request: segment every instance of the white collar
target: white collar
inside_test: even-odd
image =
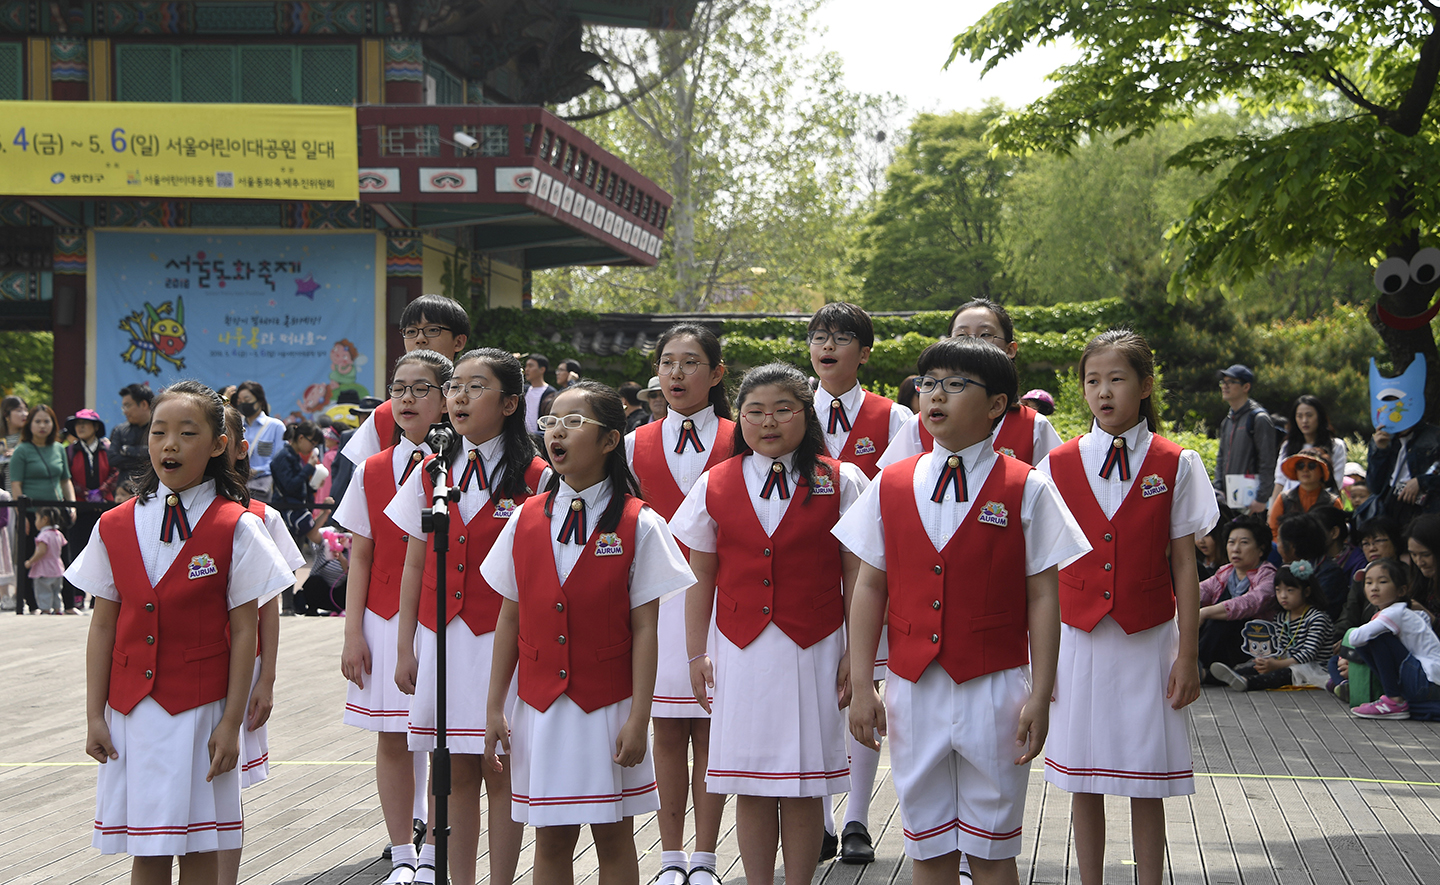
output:
[[[688,420],[692,422],[697,430],[702,430],[715,420],[714,405],[707,405],[705,408],[691,415],[683,415],[672,409],[667,411],[664,423],[669,429],[677,433],[681,430],[684,421]]]
[[[844,409],[847,418],[853,422],[854,418],[864,401],[864,389],[857,381],[851,389],[838,396],[832,395],[822,387],[818,388],[815,393],[816,408],[823,422],[829,414],[831,401],[838,400]]]
[[[478,449],[478,456],[483,462],[488,472],[492,471],[495,464],[504,452],[504,435],[498,435],[479,444],[474,444],[467,438],[461,437],[462,446],[458,452],[454,463],[459,464],[467,458],[470,451]]]
[[[933,450],[934,457],[929,467],[929,471],[936,474],[950,455],[958,455],[967,474],[972,474],[981,469],[997,456],[993,447],[993,435],[959,451],[950,451],[936,440]]]
[[[1136,425],[1118,436],[1110,434],[1099,427],[1098,422],[1092,421],[1092,433],[1103,446],[1107,448],[1111,446],[1115,438],[1124,438],[1128,451],[1136,451],[1142,443],[1147,442],[1151,434],[1146,421],[1142,416]]]
[[[794,477],[795,473],[794,460],[794,451],[782,455],[778,458],[771,458],[752,451],[749,457],[745,459],[746,468],[758,477],[766,477],[772,470],[772,464],[780,463],[787,469],[786,473]]]
[[[167,503],[167,499],[172,493],[177,495],[182,506],[188,512],[216,497],[215,482],[213,478],[206,478],[196,485],[177,493],[162,483],[158,483],[156,500],[162,504]]]
[[[572,499],[578,498],[584,502],[588,511],[594,513],[603,501],[607,501],[611,494],[612,485],[608,477],[583,490],[578,492],[571,488],[566,480],[562,477],[558,485],[555,500],[557,511],[562,505],[567,507]]]

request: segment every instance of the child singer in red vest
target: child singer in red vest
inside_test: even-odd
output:
[[[964,852],[978,885],[1015,881],[1029,765],[1045,742],[1059,641],[1058,568],[1089,548],[1052,483],[1028,464],[995,451],[993,434],[1018,391],[1014,366],[1003,352],[967,336],[944,340],[927,348],[918,359],[920,416],[935,439],[935,450],[887,467],[837,527],[834,534],[863,561],[851,612],[852,661],[869,661],[884,620],[889,622],[889,667],[884,706],[868,680],[868,666],[856,668],[849,727],[856,740],[876,746],[872,731],[889,736],[893,774],[916,885],[954,885]]]
[[[87,754],[101,762],[93,844],[104,852],[133,854],[132,883],[170,882],[171,857],[179,855],[181,883],[215,883],[218,851],[241,846],[239,746],[256,649],[257,601],[290,585],[294,578],[257,518],[244,509],[245,487],[227,461],[223,399],[201,383],[180,380],[155,398],[149,441],[150,464],[136,497],[102,516],[86,548],[66,573],[73,584],[97,597],[87,649]]]
[[[345,638],[340,671],[349,682],[344,722],[377,733],[376,782],[391,847],[392,882],[411,881],[419,861],[412,839],[412,820],[426,820],[425,753],[412,753],[408,745],[409,698],[395,682],[399,628],[400,585],[408,547],[408,536],[384,513],[387,506],[431,451],[424,440],[431,425],[441,420],[446,408],[442,388],[454,371],[449,357],[432,350],[416,349],[398,359],[389,391],[395,419],[402,433],[399,443],[365,459],[337,509],[335,519],[352,533],[351,568],[347,584]]]
[[[914,414],[893,400],[863,390],[858,379],[858,368],[868,361],[874,342],[873,322],[867,313],[856,305],[838,302],[826,304],[811,317],[807,335],[811,364],[820,383],[815,395],[827,453],[834,460],[855,464],[871,480],[879,473],[879,459]],[[841,862],[862,864],[874,861],[873,845],[868,829],[868,810],[881,754],[851,739],[848,746],[851,779],[844,823],[838,845]],[[834,856],[837,847],[832,813],[827,809],[825,820],[827,837],[819,859],[823,861]],[[886,641],[883,631],[873,673],[875,682],[883,679],[886,665]]]
[[[1151,885],[1161,880],[1165,850],[1164,797],[1194,793],[1187,714],[1181,711],[1199,696],[1198,644],[1199,590],[1193,535],[1208,532],[1218,520],[1218,509],[1200,456],[1160,436],[1153,401],[1153,355],[1143,338],[1127,330],[1111,330],[1090,341],[1079,360],[1082,390],[1094,416],[1092,431],[1053,450],[1039,468],[1051,475],[1089,540],[1092,551],[1060,572],[1062,639],[1050,744],[1045,761],[1045,779],[1071,792],[1077,862],[1084,885],[1100,885],[1106,842],[1104,795],[1130,796],[1133,846],[1138,882]]]
[[[704,774],[709,760],[710,714],[696,702],[690,683],[685,642],[684,594],[662,600],[658,626],[659,646],[655,696],[652,708],[655,768],[660,800],[661,870],[656,885],[712,885],[718,882],[716,850],[726,796],[705,791]],[[656,370],[667,407],[666,418],[640,427],[625,438],[626,459],[640,486],[642,499],[668,521],[704,471],[731,457],[735,431],[723,382],[726,371],[718,339],[707,327],[685,322],[667,329],[655,346]],[[685,855],[685,811],[692,796],[695,810],[695,853]],[[694,752],[693,774],[689,761]]]
[[[450,873],[456,885],[474,885],[480,824],[480,786],[483,778],[489,806],[489,876],[493,882],[513,882],[524,828],[512,819],[509,771],[482,770],[486,712],[484,692],[489,687],[496,622],[503,599],[482,579],[478,568],[519,504],[545,485],[550,472],[527,431],[522,366],[512,354],[489,348],[469,351],[457,361],[454,374],[444,387],[449,421],[460,436],[452,450],[435,455],[449,462],[447,485],[461,490],[460,501],[450,509],[446,583],[447,746],[451,752]],[[422,527],[422,511],[432,506],[435,484],[425,467],[415,471],[386,509],[386,516],[410,538],[401,585],[399,638],[395,679],[401,691],[410,694],[409,747],[414,752],[433,752],[436,741],[436,555]],[[430,830],[420,853],[415,883],[434,883],[434,833]]]
[[[496,770],[503,770],[497,750],[510,753],[513,819],[536,826],[534,880],[539,885],[573,883],[572,860],[581,825],[590,824],[602,880],[637,885],[639,876],[632,817],[660,808],[653,768],[647,750],[651,700],[655,682],[659,599],[689,587],[694,579],[663,519],[628,492],[637,488],[623,458],[624,401],[613,389],[592,381],[581,381],[561,392],[540,422],[554,473],[546,492],[517,507],[480,568],[483,579],[505,599],[497,622],[485,736],[487,761]],[[505,707],[518,663],[518,700],[508,718]]]
[[[1048,452],[1062,442],[1046,417],[1013,399],[994,435],[995,450],[1030,464],[1038,464]],[[1015,340],[1014,324],[1007,310],[996,302],[981,297],[960,305],[952,315],[948,329],[949,337],[973,337],[999,348],[1013,361],[1019,349],[1019,342]],[[882,468],[912,455],[932,450],[933,438],[918,414],[909,425],[903,429],[879,463]]]
[[[242,790],[269,778],[268,720],[273,708],[273,692],[277,666],[281,591],[277,590],[267,597],[258,600],[258,645],[244,723],[241,732],[240,782]],[[269,537],[293,574],[305,562],[283,517],[272,506],[252,497],[246,508],[262,521]],[[243,483],[248,481],[248,443],[244,437],[245,419],[236,407],[227,404],[225,408],[227,443],[227,459]],[[219,885],[234,885],[238,881],[241,848],[221,850],[219,857]]]
[[[708,471],[691,491],[671,522],[678,539],[689,545],[697,582],[687,595],[687,639],[694,696],[707,705],[712,686],[714,699],[707,789],[737,796],[737,824],[741,857],[748,882],[765,885],[773,882],[778,841],[783,841],[786,881],[809,882],[820,854],[826,799],[849,786],[842,704],[848,699],[844,604],[858,564],[828,532],[868,482],[859,468],[825,458],[822,430],[805,375],[789,365],[772,363],[747,372],[739,390],[736,457]],[[711,643],[712,611],[719,636]]]

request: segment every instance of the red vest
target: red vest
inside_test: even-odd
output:
[[[172,715],[226,698],[230,663],[228,584],[236,524],[245,511],[240,504],[218,496],[209,506],[158,585],[150,586],[135,529],[135,498],[102,515],[98,524],[121,597],[110,675],[108,703],[115,711],[126,715],[148,694]]]
[[[893,403],[889,399],[863,390],[864,397],[860,409],[851,424],[852,428],[847,438],[839,460],[857,465],[868,478],[872,479],[881,471],[877,463],[890,442],[889,428],[890,416]]]
[[[494,632],[503,599],[480,575],[480,566],[516,507],[536,491],[542,474],[548,465],[541,457],[535,457],[525,471],[527,493],[516,500],[501,498],[499,507],[487,500],[467,525],[453,509],[448,523],[450,546],[447,554],[446,601],[446,625],[458,614],[475,636]],[[419,624],[436,632],[436,552],[432,543],[427,548],[418,613]],[[422,466],[422,479],[427,501],[433,500],[434,484],[429,473]],[[451,483],[458,479],[452,468]],[[426,458],[427,464],[436,456]]]
[[[834,494],[808,496],[805,486],[795,485],[794,497],[772,536],[766,535],[750,502],[743,471],[746,458],[733,458],[708,472],[706,509],[717,524],[716,622],[721,632],[738,647],[747,647],[772,621],[801,648],[808,648],[843,626],[844,614],[840,544],[830,532],[840,517],[840,463],[825,457],[819,460],[831,469],[830,484]]]
[[[641,489],[641,498],[665,519],[669,520],[686,497],[676,482],[667,462],[662,430],[663,420],[640,426],[635,432],[633,467]],[[709,470],[732,456],[735,424],[729,420],[717,417],[718,427],[704,470]],[[688,554],[688,548],[682,547]]]
[[[88,499],[85,493],[91,489],[87,484],[87,460],[81,443],[77,442],[69,446],[69,468],[77,499],[83,501]],[[96,452],[96,463],[97,485],[93,488],[101,490],[101,500],[109,501],[113,500],[113,492],[104,489],[112,472],[106,445],[100,445]]]
[[[372,413],[373,424],[381,449],[387,449],[398,443],[395,433],[396,426],[393,414],[393,402],[387,399],[378,406]]]
[[[1062,570],[1059,577],[1062,621],[1089,633],[1108,613],[1129,635],[1164,623],[1175,616],[1176,604],[1167,547],[1170,543],[1170,515],[1182,447],[1158,435],[1152,435],[1150,445],[1129,492],[1112,518],[1107,520],[1091,489],[1081,461],[1078,438],[1063,444],[1050,453],[1053,481],[1091,544],[1092,551]]]
[[[995,451],[1018,459],[1028,464],[1034,464],[1034,425],[1038,412],[1021,404],[1017,409],[1007,411],[1000,429],[996,436],[994,445]],[[933,451],[934,438],[926,428],[922,419],[917,424],[923,452]]]
[[[888,597],[889,670],[900,677],[915,683],[932,661],[937,661],[957,684],[987,674],[1028,664],[1028,611],[1025,566],[1026,544],[1020,516],[1026,478],[1033,467],[1000,454],[978,494],[973,494],[971,509],[943,550],[936,551],[922,522],[913,487],[914,473],[920,456],[912,456],[881,473],[880,504],[885,533]]]
[[[559,581],[551,541],[551,523],[539,496],[521,510],[513,550],[516,578],[520,593],[518,644],[518,697],[542,713],[563,693],[588,713],[633,696],[631,611],[629,593],[629,572],[635,553],[637,519],[644,502],[628,495],[620,522],[614,533],[592,532],[585,549],[563,586]],[[596,555],[602,545],[611,550],[618,545],[620,552]]]
[[[387,621],[398,612],[401,579],[408,546],[409,537],[383,512],[398,491],[392,464],[394,446],[387,446],[383,451],[366,459],[362,469],[373,547],[366,608]],[[424,455],[417,449],[411,453],[411,458]]]

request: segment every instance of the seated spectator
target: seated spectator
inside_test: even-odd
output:
[[[1318,662],[1325,658],[1333,640],[1333,622],[1318,606],[1319,589],[1314,580],[1313,568],[1302,560],[1281,568],[1276,574],[1274,584],[1276,600],[1281,610],[1275,619],[1274,654],[1255,658],[1232,668],[1218,661],[1210,666],[1212,675],[1236,691],[1266,690],[1290,685],[1317,684],[1325,680]]]
[[[1352,708],[1351,713],[1357,717],[1376,719],[1409,719],[1411,702],[1433,702],[1440,699],[1440,640],[1433,629],[1431,616],[1426,610],[1409,607],[1410,590],[1406,568],[1398,561],[1386,559],[1369,564],[1365,572],[1365,594],[1378,611],[1371,620],[1350,632],[1351,653],[1355,659],[1368,665],[1381,684],[1383,694],[1378,700]]]
[[[1315,510],[1312,515],[1317,516],[1327,533],[1328,543],[1325,557],[1336,566],[1345,578],[1347,587],[1356,571],[1363,567],[1366,560],[1363,552],[1355,545],[1351,543],[1351,534],[1350,515],[1345,511],[1332,508]]]
[[[1277,548],[1283,565],[1301,561],[1307,562],[1314,571],[1314,580],[1320,590],[1319,605],[1333,619],[1339,615],[1349,588],[1350,574],[1342,572],[1339,566],[1328,559],[1329,536],[1325,526],[1315,514],[1301,514],[1287,518],[1281,523],[1277,538]]]
[[[1217,661],[1232,666],[1248,659],[1241,646],[1241,635],[1245,621],[1257,618],[1269,618],[1276,609],[1273,586],[1275,567],[1264,560],[1273,540],[1268,526],[1258,518],[1246,515],[1225,525],[1223,538],[1228,561],[1213,576],[1200,584],[1201,598],[1198,653],[1202,676],[1213,681],[1209,666]]]
[[[1197,550],[1196,561],[1199,581],[1203,581],[1215,574],[1223,563],[1223,558],[1220,554],[1224,529],[1223,524],[1217,524],[1210,532],[1196,534],[1195,539]]]
[[[1367,510],[1374,510],[1377,503],[1379,512],[1372,514],[1388,516],[1403,526],[1416,516],[1440,507],[1440,471],[1431,472],[1440,461],[1440,428],[1423,422],[1394,437],[1384,429],[1377,429],[1371,437],[1366,481],[1372,495],[1380,500],[1375,503],[1367,502]]]
[[[298,612],[310,616],[316,616],[327,613],[339,614],[345,611],[345,593],[349,567],[349,551],[351,538],[349,534],[333,528],[323,528],[321,532],[323,544],[321,554],[296,597],[295,607]]]
[[[625,405],[626,427],[625,431],[627,435],[639,427],[649,422],[651,417],[641,398],[641,389],[638,383],[631,381],[626,381],[618,389]]]
[[[1342,482],[1342,491],[1345,496],[1347,509],[1353,511],[1358,509],[1371,497],[1372,493],[1362,469],[1358,475],[1347,473]]]
[[[1340,477],[1347,462],[1347,448],[1344,441],[1336,437],[1325,406],[1319,398],[1304,394],[1293,403],[1288,414],[1287,431],[1280,445],[1275,480],[1275,497],[1292,490],[1299,484],[1298,479],[1281,471],[1286,459],[1308,449],[1317,449],[1330,468],[1330,475]]]
[[[1437,577],[1437,558],[1440,554],[1440,514],[1428,514],[1413,521],[1406,530],[1405,548],[1409,558],[1410,569],[1409,573],[1410,599],[1434,615],[1440,615],[1440,581]]]
[[[1295,485],[1275,498],[1269,510],[1269,522],[1272,532],[1278,532],[1279,524],[1284,518],[1322,508],[1344,509],[1341,498],[1333,482],[1333,476],[1327,456],[1314,447],[1289,456],[1281,464],[1281,475],[1295,481]]]
[[[1377,611],[1364,594],[1363,571],[1364,566],[1382,559],[1397,559],[1402,542],[1402,533],[1392,521],[1382,517],[1367,521],[1356,526],[1353,533],[1353,539],[1363,555],[1365,563],[1353,573],[1350,590],[1340,616],[1335,620],[1336,638],[1331,647],[1328,668],[1330,678],[1326,688],[1348,703],[1348,685],[1342,668],[1345,662],[1338,657],[1341,645],[1340,639],[1351,629],[1369,621]]]

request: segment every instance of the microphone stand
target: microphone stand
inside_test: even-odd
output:
[[[435,868],[437,885],[448,884],[448,797],[451,791],[451,768],[446,733],[447,691],[446,555],[449,545],[450,503],[459,501],[461,490],[448,486],[448,475],[450,446],[446,442],[453,439],[454,430],[447,424],[433,425],[426,439],[437,454],[424,467],[433,481],[433,496],[430,508],[422,511],[422,528],[430,537],[436,555],[436,742],[431,765],[432,791],[435,801],[435,812],[431,827],[435,837]]]

